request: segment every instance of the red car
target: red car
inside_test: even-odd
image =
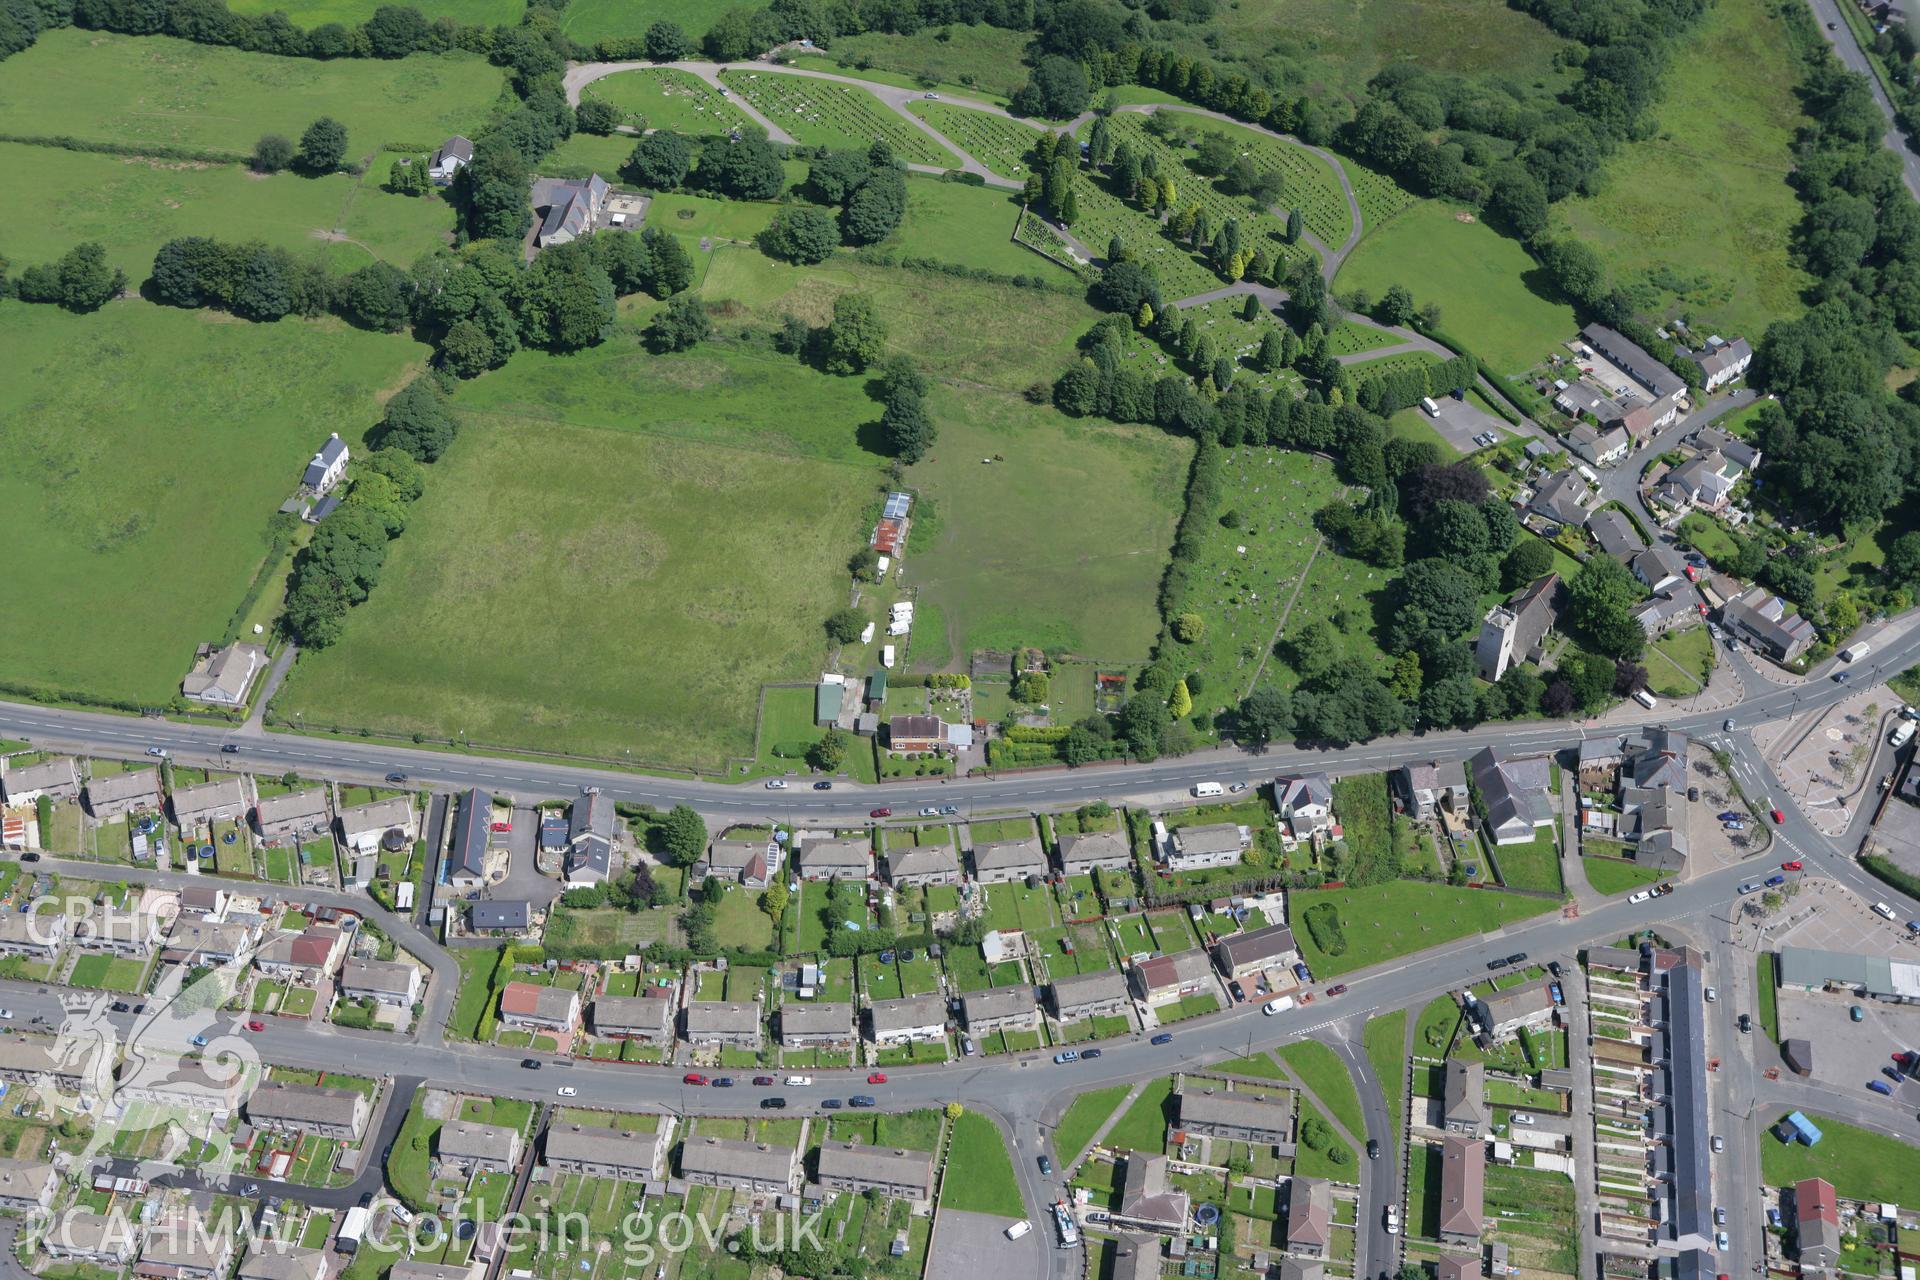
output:
[[[1801,861],[1797,860],[1781,863],[1781,869],[1784,871],[1798,871],[1802,870],[1803,865]]]
[[[511,832],[512,826],[511,821],[502,821],[490,823],[490,831],[500,833]]]
[[[1770,816],[1773,822],[1777,825],[1784,824],[1785,816],[1782,810],[1775,808],[1770,811]]]
[[[870,818],[884,818],[892,816],[892,810],[887,807],[880,807],[870,811]]]
[[[753,1078],[753,1084],[757,1086],[771,1086],[776,1082],[773,1076],[757,1076]]]
[[[886,1074],[881,1072],[873,1072],[867,1078],[867,1084],[882,1084],[887,1083],[888,1078]]]
[[[251,1032],[263,1032],[266,1028],[265,1022],[256,1019],[250,1020],[247,1024],[247,1029]]]
[[[1348,989],[1347,984],[1340,983],[1326,989],[1325,994],[1329,997],[1335,997],[1344,994]]]
[[[705,1086],[708,1082],[707,1077],[699,1073],[687,1073],[683,1078],[683,1084],[699,1086]]]

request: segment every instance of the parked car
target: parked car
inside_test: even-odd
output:
[[[1312,980],[1309,968],[1305,962],[1296,962],[1293,966],[1293,971],[1296,978],[1301,984],[1309,984]]]
[[[1293,1009],[1295,1003],[1292,997],[1286,996],[1281,996],[1267,1002],[1263,1007],[1263,1014],[1270,1016]]]
[[[1100,1058],[1102,1055],[1102,1050],[1098,1048],[1091,1048],[1081,1052],[1081,1056],[1083,1060],[1091,1060]]]
[[[1497,958],[1487,963],[1486,968],[1490,971],[1497,971],[1505,967],[1506,961],[1502,958]]]
[[[823,780],[814,783],[812,789],[819,791],[826,791],[833,789],[833,784],[831,781]]]
[[[538,1058],[524,1058],[521,1063],[522,1069],[534,1070],[538,1070],[542,1068],[543,1064]]]
[[[1510,955],[1506,958],[1506,963],[1511,966],[1517,966],[1526,962],[1528,958],[1528,953],[1524,952],[1517,952]]]
[[[1367,1152],[1369,1159],[1378,1159],[1381,1153],[1381,1146],[1377,1139],[1369,1139],[1367,1143]]]
[[[1654,897],[1650,890],[1641,890],[1630,895],[1628,902],[1635,905],[1649,901]]]
[[[1562,968],[1559,962],[1557,961],[1549,961],[1547,965],[1548,972],[1556,979],[1562,977]]]
[[[1728,1233],[1723,1230],[1716,1233],[1715,1241],[1716,1245],[1716,1249],[1720,1252],[1727,1252],[1730,1246]]]
[[[166,758],[168,754],[167,750],[158,746],[152,746],[146,749],[146,755],[157,758]]]
[[[704,1086],[709,1082],[706,1076],[696,1072],[691,1072],[683,1075],[683,1084],[695,1086]]]
[[[1732,810],[1723,811],[1717,815],[1717,820],[1724,822],[1732,822],[1742,820],[1745,816],[1742,812]]]
[[[892,816],[892,810],[888,807],[879,807],[870,811],[869,818],[887,818]]]
[[[1884,1096],[1891,1096],[1893,1092],[1892,1088],[1884,1081],[1876,1079],[1867,1082],[1867,1088]]]
[[[940,812],[942,816],[953,816],[959,813],[957,806],[951,805],[946,805],[941,807]]]
[[[1777,887],[1786,884],[1786,875],[1777,873],[1766,879],[1765,884],[1769,887]]]
[[[1348,985],[1344,983],[1338,983],[1326,989],[1324,994],[1330,997],[1336,997],[1345,993],[1348,989]]]
[[[788,785],[787,780],[776,778],[767,780],[765,784],[766,789],[773,790],[782,790],[787,789]]]
[[[1052,1163],[1049,1157],[1043,1153],[1037,1157],[1037,1166],[1040,1172],[1044,1176],[1051,1176],[1053,1172],[1053,1168]]]
[[[1748,881],[1750,882],[1743,882],[1737,886],[1737,893],[1743,896],[1758,892],[1765,886],[1760,882]]]
[[[784,1083],[786,1087],[807,1087],[812,1085],[813,1081],[812,1076],[794,1075],[785,1078]]]
[[[29,863],[41,861],[41,854],[30,851],[20,854],[19,858],[20,862]]]
[[[1852,1022],[1859,1023],[1864,1021],[1864,1009],[1859,1005],[1856,1004],[1849,1007],[1849,1017]]]
[[[577,1089],[572,1086],[562,1086],[557,1089],[557,1096],[564,1098],[571,1098],[577,1096]]]
[[[938,816],[938,808],[933,806],[927,806],[919,809],[918,816],[923,817],[931,817]]]
[[[977,1052],[977,1046],[971,1037],[964,1037],[962,1043],[963,1055],[968,1057],[975,1056]]]
[[[884,1072],[872,1072],[867,1078],[867,1084],[887,1084],[888,1078]]]
[[[196,1035],[190,1039],[190,1044],[196,1047],[206,1047],[210,1042],[208,1038],[204,1035]]]
[[[262,1032],[267,1028],[263,1020],[255,1019],[247,1022],[247,1029],[251,1032]]]
[[[819,1104],[821,1108],[830,1110],[837,1109],[841,1109],[843,1105],[842,1101],[836,1098],[829,1098],[822,1100]]]
[[[1067,1050],[1054,1055],[1053,1061],[1057,1064],[1069,1064],[1079,1061],[1079,1052],[1072,1050]]]
[[[1529,1127],[1535,1125],[1535,1119],[1531,1114],[1522,1112],[1511,1112],[1510,1119],[1514,1125]]]
[[[1711,1136],[1710,1145],[1711,1151],[1716,1154],[1724,1151],[1724,1138],[1720,1135],[1716,1135]]]
[[[1171,1043],[1174,1038],[1172,1034],[1163,1032],[1152,1037],[1149,1044],[1157,1046]]]
[[[730,1088],[735,1086],[735,1080],[729,1076],[724,1076],[715,1078],[711,1081],[711,1087],[722,1088]]]
[[[387,783],[404,783],[408,781],[407,774],[400,772],[391,772],[384,776]]]
[[[1707,1003],[1713,1003],[1717,1001],[1717,989],[1710,985],[1705,987],[1704,992],[1704,998]]]
[[[875,1098],[869,1095],[853,1095],[848,1100],[848,1105],[855,1108],[871,1108],[877,1106]]]
[[[787,1100],[783,1097],[775,1096],[761,1098],[759,1105],[762,1109],[786,1109],[788,1105]]]
[[[1246,993],[1241,983],[1237,980],[1233,980],[1229,984],[1230,993],[1236,1002],[1243,1002],[1246,998]]]
[[[771,1076],[767,1076],[763,1075],[754,1077],[752,1083],[756,1086],[771,1086],[776,1083],[775,1078]]]

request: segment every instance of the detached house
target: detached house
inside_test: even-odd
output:
[[[615,816],[613,802],[596,788],[584,793],[570,808],[568,842],[564,863],[565,878],[569,886],[581,887],[602,883],[612,874],[613,840]]]
[[[334,432],[313,456],[303,474],[301,484],[303,489],[315,496],[324,495],[334,488],[344,476],[350,456],[348,445]]]
[[[428,170],[431,181],[438,186],[450,185],[460,168],[471,162],[474,152],[473,143],[463,136],[455,135],[446,140],[431,156]]]
[[[1818,636],[1813,624],[1804,617],[1789,613],[1784,603],[1763,588],[1755,587],[1723,607],[1721,621],[1735,636],[1781,665],[1793,663],[1806,653]]]
[[[1389,776],[1393,791],[1400,801],[1402,812],[1415,821],[1424,821],[1434,816],[1442,809],[1454,815],[1465,815],[1469,795],[1464,766],[1457,760],[1403,765]]]
[[[1506,760],[1496,754],[1492,748],[1485,748],[1470,759],[1472,776],[1484,814],[1486,832],[1497,845],[1531,842],[1537,828],[1551,826],[1555,816],[1549,796],[1551,781],[1550,761],[1543,756]]]
[[[268,666],[268,657],[264,648],[256,644],[237,642],[218,648],[204,644],[198,647],[193,666],[181,683],[182,694],[189,700],[219,706],[243,706],[256,677]]]
[[[343,967],[338,988],[340,994],[346,998],[371,1000],[382,1005],[405,1008],[417,1002],[421,993],[421,972],[416,966],[402,962],[390,962],[349,959]]]
[[[1551,476],[1539,485],[1529,502],[1528,510],[1554,525],[1580,527],[1584,525],[1588,516],[1587,505],[1592,496],[1592,489],[1576,471],[1568,469]]]
[[[781,860],[781,847],[770,839],[722,839],[712,841],[707,858],[707,873],[724,883],[736,883],[751,889],[765,888],[777,874]]]
[[[328,925],[315,925],[299,933],[281,933],[264,943],[255,954],[254,965],[265,976],[278,980],[313,985],[330,974],[345,948],[345,937],[339,928]]]
[[[1722,512],[1729,506],[1734,488],[1747,473],[1722,453],[1716,450],[1696,455],[1670,470],[1653,488],[1654,498],[1677,511],[1692,509],[1714,514]]]
[[[362,855],[376,852],[389,831],[399,832],[398,836],[387,842],[401,848],[417,837],[417,817],[410,797],[398,796],[340,810],[337,817],[341,838],[354,853]]]
[[[1287,970],[1300,959],[1297,943],[1289,927],[1282,925],[1271,925],[1261,929],[1230,935],[1214,943],[1214,958],[1224,976],[1230,981],[1270,970]]]
[[[1700,370],[1703,391],[1710,393],[1736,380],[1744,374],[1754,358],[1754,352],[1747,339],[1741,338],[1728,342],[1715,335],[1708,338],[1706,348],[1689,353],[1688,359]]]
[[[1314,772],[1293,776],[1276,777],[1273,788],[1277,813],[1292,839],[1296,841],[1310,839],[1334,826],[1332,782],[1325,772]]]
[[[1165,860],[1169,870],[1182,871],[1233,865],[1239,863],[1246,848],[1251,842],[1251,833],[1245,827],[1232,823],[1213,823],[1183,827],[1173,832],[1165,845]]]
[[[1660,544],[1634,554],[1627,566],[1635,578],[1655,594],[1677,587],[1683,588],[1690,581],[1687,562],[1679,553],[1667,545]]]
[[[471,789],[458,796],[452,821],[452,836],[445,862],[449,882],[460,892],[477,891],[487,883],[487,867],[493,797],[477,789]]]
[[[1604,553],[1625,563],[1630,562],[1633,556],[1645,549],[1647,544],[1632,521],[1620,509],[1608,507],[1595,512],[1588,519],[1587,528]]]
[[[1561,582],[1557,573],[1548,573],[1534,580],[1485,616],[1475,647],[1475,657],[1479,675],[1489,682],[1497,681],[1515,663],[1535,657],[1538,647],[1557,616]]]
[[[596,173],[585,180],[544,181],[536,184],[535,205],[544,212],[534,240],[538,247],[568,243],[596,230],[606,211],[611,191],[609,184]]]

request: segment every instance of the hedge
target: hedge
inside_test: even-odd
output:
[[[1344,954],[1347,945],[1337,906],[1328,901],[1311,905],[1303,914],[1308,931],[1316,946],[1328,956],[1338,956]]]

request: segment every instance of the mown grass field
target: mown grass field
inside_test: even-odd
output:
[[[963,1112],[954,1123],[948,1151],[947,1172],[940,1183],[939,1204],[943,1210],[969,1211],[1019,1219],[1024,1214],[1024,1202],[1001,1133],[991,1120],[976,1112]]]
[[[1801,313],[1800,293],[1812,280],[1791,261],[1792,235],[1803,212],[1788,181],[1794,133],[1809,122],[1794,96],[1799,73],[1780,20],[1763,0],[1729,0],[1712,8],[1675,52],[1656,113],[1657,133],[1645,141],[1628,143],[1609,161],[1607,186],[1599,196],[1558,203],[1555,233],[1571,232],[1595,248],[1623,281],[1652,282],[1664,304],[1690,313],[1695,324],[1753,338],[1771,322]]]
[[[231,241],[258,239],[299,254],[322,253],[346,270],[381,257],[402,266],[452,237],[453,209],[438,197],[413,198],[380,191],[387,165],[378,165],[360,178],[343,174],[315,179],[290,174],[260,177],[236,165],[205,166],[0,143],[0,169],[17,179],[0,185],[0,253],[16,265],[53,261],[79,240],[97,240],[136,285],[148,275],[156,249],[169,238],[205,234]]]
[[[629,123],[697,136],[724,133],[735,127],[758,134],[763,132],[734,102],[703,80],[687,72],[667,67],[654,67],[622,72],[593,82],[583,90],[583,97],[604,100],[629,114]],[[626,138],[629,149],[637,139]]]
[[[1302,955],[1319,981],[1402,955],[1433,947],[1470,933],[1491,931],[1513,921],[1558,908],[1551,900],[1485,890],[1473,890],[1409,881],[1394,881],[1364,888],[1297,892],[1288,906],[1293,919],[1306,923],[1306,912],[1325,902],[1337,907],[1346,945],[1337,954],[1326,951],[1309,928],[1296,925],[1295,933]]]
[[[560,21],[561,29],[574,40],[588,44],[607,37],[642,36],[653,22],[663,20],[675,22],[696,42],[731,5],[729,0],[576,0],[563,10]]]
[[[330,116],[347,126],[350,158],[363,158],[390,142],[435,147],[450,133],[476,130],[501,92],[505,73],[473,55],[416,56],[398,60],[284,58],[158,36],[138,37],[74,29],[47,30],[34,46],[0,64],[0,116],[15,135],[69,135],[127,145],[154,144],[250,153],[261,134],[278,133],[295,140],[316,117]]]
[[[932,454],[909,471],[909,482],[938,513],[931,540],[907,560],[907,581],[938,607],[953,632],[952,654],[962,662],[971,648],[1034,644],[1121,664],[1143,659],[1159,628],[1154,599],[1178,517],[1191,445],[1158,429],[1077,422],[1017,398],[939,388],[929,400],[941,434]]]
[[[985,97],[1005,99],[1026,83],[1028,70],[1021,59],[1030,35],[1020,31],[986,25],[951,24],[924,28],[909,36],[874,32],[840,37],[834,41],[830,56],[798,59],[800,65],[830,67],[839,74],[880,79],[888,73],[911,85],[927,83],[961,86]]]
[[[925,257],[1000,274],[1038,276],[1063,284],[1074,279],[1063,267],[1013,241],[1012,234],[1021,209],[1015,192],[910,174],[907,185],[908,211],[899,229],[886,245],[906,256]]]
[[[1499,372],[1512,376],[1539,363],[1579,328],[1570,305],[1532,289],[1540,273],[1521,245],[1477,221],[1459,221],[1451,205],[1425,200],[1405,210],[1365,236],[1336,277],[1335,288],[1342,293],[1361,288],[1378,297],[1396,283],[1407,286],[1418,304],[1438,303],[1443,327],[1466,342]]]
[[[1826,1178],[1842,1197],[1900,1204],[1920,1199],[1920,1150],[1896,1138],[1846,1124],[1816,1113],[1808,1116],[1821,1131],[1823,1140],[1812,1148],[1797,1143],[1783,1144],[1766,1132],[1760,1136],[1762,1175],[1768,1185],[1784,1187],[1809,1177]]]
[[[365,22],[380,5],[380,0],[230,0],[229,7],[232,12],[246,14],[285,13],[294,25],[308,29],[332,22],[350,26]],[[445,17],[462,24],[485,25],[516,25],[525,9],[524,0],[410,0],[429,21]]]
[[[950,141],[999,176],[1023,180],[1027,171],[1027,158],[1041,132],[1023,123],[988,112],[943,102],[922,99],[912,103],[909,110],[936,128]]]
[[[877,470],[854,437],[854,425],[873,414],[856,380],[829,379],[787,359],[707,350],[665,360],[618,340],[565,360],[524,351],[506,369],[467,387],[456,406],[467,411],[463,436],[431,474],[428,488],[374,598],[356,613],[337,647],[303,659],[280,703],[310,721],[465,735],[474,740],[713,768],[729,757],[752,755],[755,712],[762,683],[807,677],[826,648],[820,620],[844,602],[846,560],[865,538],[859,515],[876,497]]]
[[[263,556],[268,518],[296,486],[309,455],[335,430],[355,448],[378,413],[376,392],[395,387],[427,350],[401,337],[368,334],[333,322],[256,325],[124,300],[86,317],[43,306],[0,308],[0,349],[7,350],[9,375],[0,381],[0,554],[6,561],[15,625],[0,627],[0,673],[49,691],[72,690],[160,704],[173,696],[199,642],[220,639]]]
[[[776,71],[735,69],[721,72],[721,80],[753,108],[805,145],[865,149],[878,139],[887,140],[902,161],[960,168],[959,159],[868,91],[854,85]]]

